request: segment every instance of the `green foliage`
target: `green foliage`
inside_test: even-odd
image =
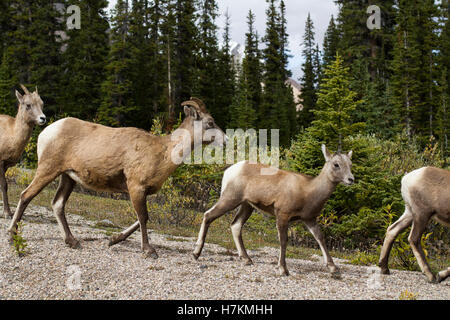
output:
[[[108,55],[109,48],[107,31],[109,27],[105,10],[108,4],[107,0],[90,0],[88,1],[78,0],[76,1],[71,1],[71,5],[76,5],[80,7],[81,19],[82,24],[81,29],[77,29],[67,30],[68,39],[65,43],[65,50],[62,54],[62,68],[65,70],[62,79],[60,103],[62,111],[74,117],[89,120],[93,119],[101,102],[101,85],[105,77],[105,72],[106,59]]]
[[[12,56],[5,50],[2,61],[0,65],[0,114],[6,114],[14,117],[16,115],[18,103],[15,95],[14,88],[17,84],[17,77],[12,67]]]
[[[335,61],[338,50],[339,40],[339,31],[335,22],[333,15],[332,15],[330,20],[329,25],[325,34],[323,46],[323,64],[325,67]]]
[[[250,88],[245,74],[241,72],[235,96],[230,107],[231,115],[230,126],[233,128],[239,128],[246,129],[253,128],[256,122],[257,116],[256,112],[253,108],[252,98]]]
[[[20,257],[24,256],[27,252],[27,243],[26,239],[23,238],[23,233],[24,223],[20,221],[17,225],[17,229],[16,234],[12,235],[13,241],[13,248],[19,257]]]
[[[416,294],[412,292],[407,289],[403,291],[400,294],[398,299],[401,300],[417,300],[418,294]]]
[[[312,111],[315,117],[311,125],[308,129],[311,135],[326,142],[328,146],[336,149],[342,147],[343,138],[356,133],[364,127],[364,124],[353,120],[353,115],[361,101],[357,99],[357,93],[350,89],[350,84],[351,80],[349,72],[349,68],[345,66],[340,55],[338,54],[334,63],[324,70],[324,77],[320,87],[316,108]]]

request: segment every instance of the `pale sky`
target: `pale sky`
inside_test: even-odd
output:
[[[301,75],[301,67],[302,59],[301,54],[302,50],[301,46],[307,14],[310,13],[315,26],[316,40],[322,48],[323,40],[331,15],[337,16],[338,9],[333,0],[285,0],[287,11],[287,15],[290,53],[293,57],[291,58],[289,67],[293,74],[293,77],[296,81]],[[217,19],[217,23],[220,28],[219,35],[221,40],[225,21],[224,15],[227,9],[231,17],[231,25],[232,41],[245,45],[245,34],[247,31],[247,19],[248,11],[251,9],[256,16],[255,26],[260,36],[265,35],[266,12],[267,5],[266,0],[218,0],[219,10],[220,15]],[[116,0],[110,0],[110,8],[114,7]]]

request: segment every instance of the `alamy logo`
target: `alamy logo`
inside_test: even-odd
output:
[[[75,5],[71,5],[66,8],[68,9],[66,9],[64,4],[62,3],[55,3],[54,6],[55,10],[58,11],[61,16],[58,20],[58,21],[63,23],[65,18],[66,17],[67,17],[66,22],[65,20],[67,29],[68,30],[78,29],[77,30],[81,29],[81,10],[79,6]]]
[[[81,14],[80,7],[76,5],[72,5],[67,8],[67,14],[71,14],[72,15],[67,18],[67,22],[66,22],[68,31],[69,30],[76,29],[81,29]]]
[[[77,265],[72,265],[67,268],[66,273],[68,276],[66,283],[66,287],[71,291],[76,290],[80,290],[81,288],[81,270],[79,266]]]
[[[367,27],[371,30],[377,29],[381,29],[381,10],[379,6],[375,5],[368,6],[367,13],[370,14],[370,15],[367,21]]]

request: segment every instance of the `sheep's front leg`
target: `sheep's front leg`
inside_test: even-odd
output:
[[[1,162],[0,165],[0,186],[2,194],[3,204],[3,211],[5,218],[10,218],[14,215],[11,212],[9,205],[7,190],[8,191],[7,183],[5,175],[6,171],[5,166],[3,162]]]
[[[304,222],[308,229],[312,234],[319,245],[323,255],[326,264],[333,276],[340,276],[340,273],[338,269],[335,265],[330,255],[325,243],[325,239],[320,227],[317,223],[315,219],[314,220],[306,221]]]
[[[142,250],[146,258],[147,257],[151,257],[157,260],[158,256],[155,249],[149,244],[147,230],[148,213],[147,209],[146,200],[146,194],[144,188],[130,188],[130,197],[138,218],[141,231],[141,244]]]
[[[277,221],[276,221],[278,233],[280,244],[280,251],[278,267],[279,267],[279,275],[282,276],[288,276],[289,272],[287,268],[285,259],[286,255],[287,242],[288,236],[289,216],[281,215],[277,215]]]

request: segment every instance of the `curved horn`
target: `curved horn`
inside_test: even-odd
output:
[[[191,100],[194,101],[199,105],[202,112],[207,112],[206,107],[206,106],[202,100],[198,98],[194,97],[191,97]]]
[[[36,85],[35,89],[35,93],[38,94],[39,94],[38,91],[38,87]]]
[[[183,102],[181,105],[184,106],[188,105],[192,106],[198,110],[204,113],[208,113],[207,112],[205,105],[201,99],[193,97],[190,97],[192,98],[188,101]]]
[[[198,109],[200,109],[200,106],[195,101],[191,100],[183,102],[182,102],[181,106],[192,106]]]
[[[26,94],[30,94],[30,93],[26,87],[22,84],[20,84],[20,86],[25,93]]]

